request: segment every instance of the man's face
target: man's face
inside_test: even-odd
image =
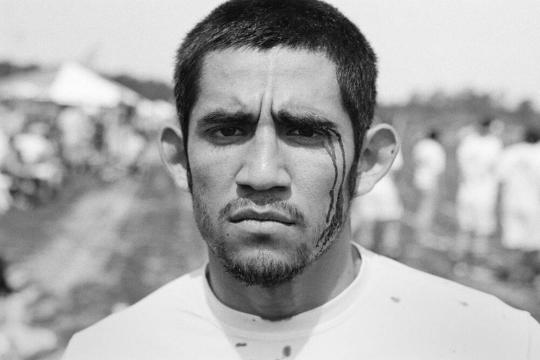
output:
[[[335,241],[347,216],[349,202],[347,180],[353,158],[353,145],[352,124],[342,104],[334,63],[321,53],[283,48],[274,48],[266,51],[243,49],[229,49],[208,54],[204,59],[199,86],[199,94],[191,113],[187,150],[193,185],[192,189],[195,217],[199,228],[213,255],[217,257],[234,276],[248,283],[269,286],[287,281],[320,256]]]

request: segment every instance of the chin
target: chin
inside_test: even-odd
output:
[[[294,277],[302,272],[311,262],[312,258],[306,246],[302,245],[294,249],[273,249],[262,246],[255,248],[246,248],[239,250],[226,249],[223,247],[218,248],[217,256],[223,264],[226,270],[237,279],[250,286],[274,287],[291,281]]]

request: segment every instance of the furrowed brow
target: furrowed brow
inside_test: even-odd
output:
[[[293,114],[288,112],[284,110],[282,110],[277,113],[275,120],[278,124],[286,126],[295,127],[304,127],[304,126],[316,128],[332,130],[338,129],[335,123],[320,115],[311,113],[299,114]]]
[[[232,125],[236,125],[250,123],[254,122],[253,116],[251,114],[243,112],[235,112],[231,113],[226,111],[218,110],[209,113],[203,116],[197,123],[197,128],[206,127],[212,125],[228,124]]]

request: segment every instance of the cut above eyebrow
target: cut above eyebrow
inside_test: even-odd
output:
[[[217,110],[204,115],[197,123],[197,127],[218,124],[222,124],[229,123],[231,124],[250,123],[257,122],[251,114],[243,112],[229,112],[222,110]]]
[[[317,128],[321,128],[337,130],[337,124],[320,115],[312,113],[294,114],[284,110],[280,110],[275,117],[276,122],[281,125],[298,127],[307,126]]]

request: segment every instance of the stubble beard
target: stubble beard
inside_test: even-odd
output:
[[[221,263],[225,270],[238,280],[249,286],[259,286],[267,288],[275,287],[291,281],[326,252],[335,241],[327,241],[324,248],[315,248],[311,252],[305,242],[300,244],[285,257],[279,259],[268,250],[264,249],[259,250],[255,256],[245,257],[241,256],[227,245],[229,241],[224,233],[219,231],[216,224],[217,218],[213,219],[200,196],[193,192],[193,203],[194,215],[198,228],[210,251]],[[313,225],[317,228],[308,243],[316,244],[325,230],[324,224]]]
[[[295,249],[294,253],[288,256],[287,259],[276,259],[276,257],[264,250],[259,250],[255,256],[245,257],[240,258],[230,251],[221,240],[216,247],[216,256],[220,259],[226,270],[229,273],[246,285],[251,286],[257,285],[267,288],[275,287],[282,284],[289,282],[300,273],[313,261],[305,245],[299,246]]]

